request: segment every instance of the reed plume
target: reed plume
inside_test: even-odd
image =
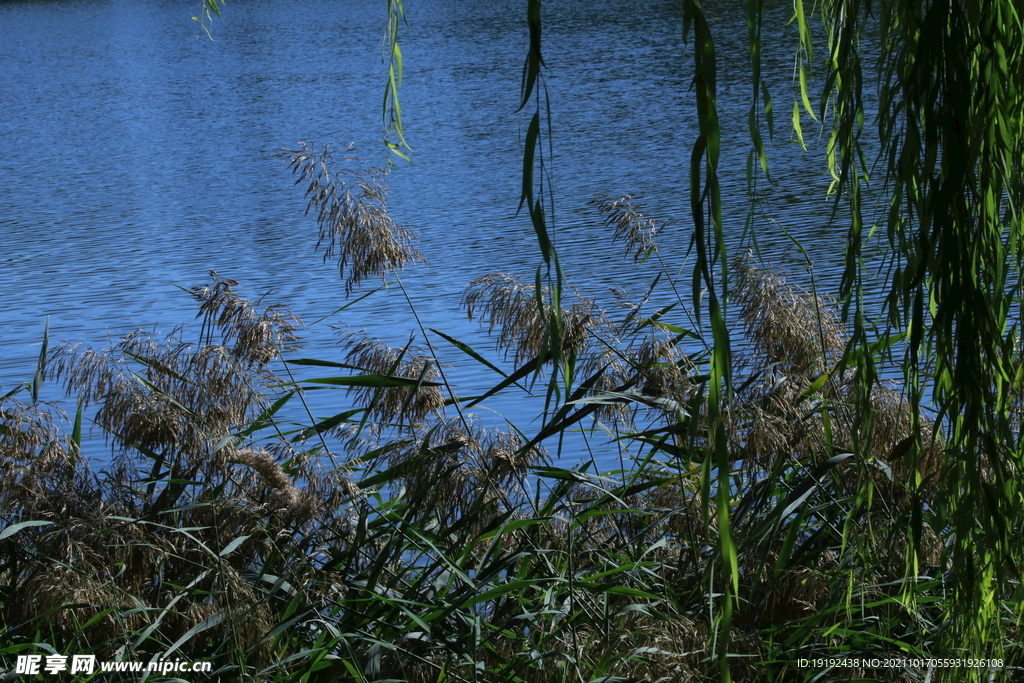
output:
[[[613,229],[613,242],[625,242],[625,255],[631,255],[635,263],[656,249],[655,237],[668,225],[664,222],[645,217],[631,195],[623,195],[617,199],[602,194],[590,200],[589,204],[596,207],[599,212],[605,214],[604,225]]]
[[[516,365],[539,356],[546,350],[551,351],[554,338],[561,344],[560,352],[565,355],[577,355],[582,351],[587,341],[589,331],[601,322],[600,314],[594,309],[593,303],[576,294],[576,301],[569,308],[560,310],[561,330],[560,338],[553,335],[552,322],[555,311],[549,302],[550,293],[544,285],[538,292],[536,285],[525,282],[516,275],[498,272],[474,279],[463,293],[462,305],[471,321],[478,313],[487,323],[489,332],[499,329],[497,347],[507,353],[511,351]]]
[[[415,233],[398,225],[388,213],[383,170],[375,168],[359,171],[345,167],[339,172],[331,171],[333,156],[328,145],[318,154],[311,143],[300,142],[298,149],[284,149],[275,156],[284,158],[292,172],[299,176],[295,184],[306,183],[307,214],[315,209],[319,228],[318,249],[325,244],[324,261],[335,258],[347,294],[368,277],[385,277],[390,272],[400,270],[412,261],[423,261],[423,257],[413,245]],[[344,156],[344,162],[361,162],[357,157]]]
[[[430,415],[439,415],[443,412],[445,401],[440,371],[433,357],[411,343],[403,347],[393,347],[379,340],[345,330],[338,330],[342,341],[341,347],[346,353],[346,364],[370,374],[412,380],[412,385],[395,387],[353,386],[348,391],[365,407],[384,422],[416,424],[422,422]]]

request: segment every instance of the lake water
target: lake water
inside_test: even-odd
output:
[[[137,327],[170,331],[196,315],[190,299],[178,289],[207,282],[210,268],[239,281],[242,291],[284,305],[308,321],[320,319],[347,301],[335,267],[315,252],[316,226],[277,151],[306,140],[341,151],[351,142],[369,166],[383,164],[381,107],[386,70],[379,56],[387,2],[230,0],[209,41],[191,19],[200,3],[157,0],[0,1],[0,251],[4,277],[0,292],[0,385],[6,388],[31,378],[46,317],[52,338],[101,347]],[[392,216],[418,233],[427,263],[402,273],[422,321],[497,357],[491,339],[458,308],[461,292],[471,279],[496,270],[531,275],[541,260],[527,216],[517,216],[525,116],[516,113],[527,34],[524,2],[409,1],[401,38],[405,68],[401,99],[413,164],[399,161],[389,180]],[[675,221],[659,241],[663,253],[689,276],[688,158],[696,134],[691,63],[681,45],[681,15],[676,3],[626,0],[569,0],[544,7],[544,43],[555,150],[550,159],[557,245],[569,280],[585,294],[611,304],[610,286],[641,294],[655,273],[624,258],[587,202],[597,193],[635,195],[649,215]],[[777,185],[764,193],[762,207],[808,248],[820,285],[835,289],[845,241],[846,225],[833,225],[819,141],[805,154],[792,139],[787,125],[793,100],[791,4],[771,1],[764,69],[779,111],[771,164]],[[720,101],[724,129],[723,186],[729,235],[738,242],[747,215],[746,154],[747,80],[743,4],[712,3],[721,66]],[[307,356],[338,359],[332,324],[344,323],[401,345],[415,328],[405,300],[393,290],[376,294],[345,312],[304,330]],[[806,283],[803,259],[775,224],[756,220],[762,254]],[[468,393],[490,381],[453,350],[451,378]],[[537,410],[499,402],[500,410],[526,422]]]

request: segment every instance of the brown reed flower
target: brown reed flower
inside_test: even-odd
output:
[[[273,457],[264,449],[246,448],[228,453],[225,457],[226,462],[244,465],[256,471],[262,478],[275,492],[282,505],[294,516],[301,517],[308,515],[312,507],[312,502],[293,484],[292,480]]]
[[[583,350],[590,330],[601,322],[601,317],[594,309],[593,304],[575,293],[576,303],[561,312],[561,329],[560,348],[552,349],[552,322],[554,310],[549,302],[550,294],[545,286],[538,293],[535,285],[526,283],[514,274],[497,272],[473,280],[464,292],[461,304],[471,321],[479,308],[482,317],[487,321],[489,333],[499,328],[498,348],[512,353],[516,364],[538,356],[545,350],[558,352],[563,355],[577,355]]]
[[[319,233],[317,248],[326,243],[324,261],[337,256],[339,272],[348,294],[365,279],[376,276],[385,277],[388,272],[399,270],[412,261],[425,259],[412,245],[415,236],[413,232],[396,224],[390,216],[386,202],[385,174],[381,169],[372,168],[361,171],[345,168],[336,174],[329,169],[333,158],[328,145],[318,154],[311,143],[300,142],[297,150],[285,149],[275,156],[284,157],[293,173],[300,175],[296,183],[308,183],[305,195],[309,198],[306,213],[316,208]],[[357,157],[345,156],[343,160],[349,162],[361,162]],[[351,184],[345,182],[344,175],[352,179]]]
[[[522,485],[531,465],[546,458],[546,453],[539,445],[524,450],[525,443],[518,432],[483,428],[455,417],[438,420],[413,438],[395,444],[386,457],[389,467],[403,471],[402,482],[410,499],[416,500],[424,517],[434,517],[448,525],[457,521],[471,511],[480,516],[476,523],[482,525],[499,512],[506,500],[519,499],[521,495],[512,495],[512,488]],[[485,508],[491,513],[482,513]]]
[[[265,401],[260,387],[278,379],[266,366],[286,350],[295,348],[297,319],[289,313],[251,303],[233,291],[237,283],[211,272],[214,283],[191,289],[191,294],[200,304],[200,315],[204,317],[198,345],[181,340],[178,330],[162,339],[141,329],[124,336],[107,350],[83,349],[68,343],[52,348],[46,363],[46,373],[59,379],[69,393],[76,393],[84,406],[99,405],[93,422],[110,438],[115,438],[123,454],[139,448],[156,453],[183,455],[201,465],[215,443],[234,428],[247,422]]]
[[[625,254],[633,256],[634,262],[638,261],[657,248],[654,238],[668,224],[649,218],[645,218],[638,204],[633,203],[631,195],[624,195],[617,199],[602,194],[590,200],[589,204],[605,215],[604,223],[606,227],[614,228],[613,241],[625,241]]]
[[[338,330],[342,340],[342,348],[347,351],[346,363],[370,374],[412,380],[416,383],[409,386],[391,387],[352,387],[348,390],[364,405],[386,422],[397,422],[405,420],[410,424],[419,423],[432,414],[440,415],[444,410],[445,398],[440,384],[441,374],[433,357],[411,343],[403,347],[393,347],[379,340],[346,330]]]
[[[232,353],[241,361],[252,365],[263,366],[284,352],[294,350],[299,339],[296,333],[297,327],[302,322],[293,314],[271,306],[259,309],[263,300],[258,300],[254,303],[239,295],[233,288],[238,286],[237,280],[221,278],[215,270],[210,270],[211,283],[191,288],[190,293],[200,304],[198,317],[203,317],[203,329],[200,335],[201,342],[209,343],[213,338],[214,328],[221,333],[220,345],[231,348]]]
[[[845,330],[834,309],[833,302],[820,296],[816,297],[796,286],[788,283],[781,275],[753,265],[753,255],[749,253],[734,260],[732,270],[736,275],[731,295],[740,308],[740,315],[746,336],[768,363],[777,363],[783,372],[793,375],[807,376],[819,374],[824,371],[834,357],[843,350],[846,340]]]

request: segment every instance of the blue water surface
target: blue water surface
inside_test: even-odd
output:
[[[5,390],[32,377],[46,319],[52,339],[103,347],[134,328],[198,331],[195,304],[180,289],[208,282],[211,268],[240,282],[242,291],[288,308],[309,322],[319,319],[380,283],[366,283],[348,298],[335,266],[315,251],[316,225],[278,152],[306,141],[344,151],[351,143],[365,166],[387,164],[382,108],[387,71],[380,54],[387,2],[231,0],[212,26],[212,41],[191,18],[201,3],[154,0],[37,0],[0,2],[0,260],[4,277],[0,292],[0,384]],[[508,369],[489,336],[458,307],[468,281],[495,270],[532,276],[542,260],[528,216],[516,213],[521,192],[522,140],[531,110],[519,113],[520,77],[528,41],[524,3],[420,0],[408,3],[400,37],[404,60],[401,106],[412,164],[397,159],[388,181],[392,217],[417,233],[426,262],[401,274],[423,323],[472,344]],[[671,269],[689,286],[689,154],[697,133],[692,60],[681,42],[682,18],[676,3],[653,0],[571,0],[545,5],[543,41],[553,146],[546,159],[554,208],[553,230],[566,275],[582,294],[613,306],[611,287],[642,295],[657,269],[626,259],[587,201],[598,193],[635,195],[649,215],[673,221],[658,241]],[[787,3],[769,2],[764,71],[780,112],[771,149],[774,186],[760,185],[753,224],[763,256],[809,286],[807,264],[786,232],[799,239],[812,259],[818,287],[835,290],[848,228],[833,213],[819,130],[806,118],[807,152],[794,141],[787,122],[795,93],[792,75],[793,35]],[[747,177],[749,91],[744,6],[731,0],[710,5],[720,62],[719,104],[723,129],[722,173],[727,235],[739,251],[752,197]],[[361,328],[396,345],[421,336],[404,298],[393,287],[303,330],[306,356],[340,360],[334,326]],[[468,394],[496,380],[456,350],[445,350],[450,379]],[[490,407],[527,426],[540,410],[540,403],[497,399]],[[339,410],[336,398],[317,398],[322,415]],[[93,441],[93,458],[104,461],[103,444]]]

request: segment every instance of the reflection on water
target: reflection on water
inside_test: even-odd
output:
[[[195,316],[190,299],[177,289],[205,282],[211,268],[242,283],[244,291],[287,306],[307,320],[320,319],[346,301],[335,268],[314,252],[315,226],[283,164],[272,154],[301,140],[332,144],[340,151],[353,141],[369,164],[382,164],[380,105],[385,74],[379,55],[385,3],[247,1],[231,3],[214,28],[216,41],[199,38],[188,8],[170,0],[58,0],[0,3],[0,234],[4,284],[0,292],[0,384],[8,387],[31,376],[45,318],[49,315],[52,337],[99,345],[138,326],[168,330]],[[520,4],[429,0],[410,4],[401,39],[406,69],[401,101],[414,164],[400,164],[390,177],[390,200],[395,220],[419,233],[428,264],[402,274],[424,322],[485,350],[488,338],[457,308],[462,288],[473,278],[495,270],[532,273],[540,261],[528,218],[515,215],[520,189],[522,115],[515,113],[527,32]],[[654,274],[622,257],[586,200],[598,193],[634,193],[650,214],[675,221],[660,243],[672,266],[688,273],[687,166],[696,126],[689,86],[693,74],[680,44],[681,16],[672,3],[575,0],[546,9],[544,46],[555,138],[550,167],[555,198],[557,242],[568,276],[584,295],[608,301],[610,286],[641,294]],[[810,251],[820,283],[835,287],[846,230],[833,224],[819,155],[801,152],[780,120],[773,161],[775,187],[762,195],[762,205]],[[742,10],[725,1],[713,7],[722,69],[723,184],[729,235],[739,240],[747,216],[745,22]],[[405,343],[414,326],[404,299],[392,291],[372,296],[344,313],[344,322],[397,343]],[[770,3],[775,34],[766,36],[765,71],[779,103],[791,103],[791,57],[786,3]],[[764,255],[799,278],[806,276],[798,251],[777,225],[758,219],[759,244]],[[330,357],[334,343],[328,320],[306,331],[307,355]],[[476,369],[454,355],[451,378],[462,386],[479,385]]]

